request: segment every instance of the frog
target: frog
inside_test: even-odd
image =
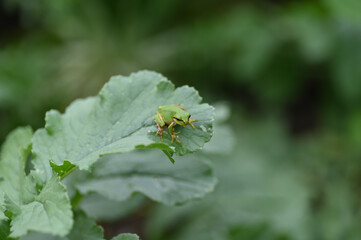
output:
[[[181,133],[179,132],[175,132],[174,129],[176,125],[179,125],[185,127],[190,124],[194,129],[196,127],[192,124],[198,120],[196,119],[190,120],[191,114],[186,111],[185,112],[186,108],[180,106],[180,102],[176,104],[166,105],[158,107],[157,114],[153,117],[158,129],[158,130],[155,136],[160,136],[162,143],[163,141],[163,133],[169,134],[163,130],[167,127],[172,138],[171,143],[172,144],[176,141],[181,144],[181,141],[175,136]]]

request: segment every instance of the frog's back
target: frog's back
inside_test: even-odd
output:
[[[175,111],[174,106],[170,105],[163,105],[165,106],[160,106],[158,109],[158,113],[160,113],[163,119],[166,123],[168,123],[172,121],[172,117],[175,115]]]
[[[174,116],[179,116],[177,117],[183,116],[189,114],[182,109],[178,106],[174,104],[170,105],[168,105],[160,106],[158,110],[158,111],[162,116],[165,121],[168,122],[172,121]]]
[[[174,104],[170,104],[172,105],[167,105],[161,106],[160,105],[159,110],[164,111],[171,112],[175,114],[176,113],[184,113],[185,111],[178,106]]]

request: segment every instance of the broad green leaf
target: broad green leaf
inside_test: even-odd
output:
[[[139,240],[139,236],[135,234],[129,234],[125,233],[127,234],[121,234],[111,239],[112,240]]]
[[[2,178],[0,185],[1,190],[5,193],[5,207],[11,214],[11,237],[19,237],[32,230],[60,235],[66,235],[69,231],[72,225],[72,214],[69,199],[65,187],[61,184],[59,179],[55,175],[38,191],[32,175],[26,175],[25,170],[26,161],[30,152],[32,133],[31,128],[18,128],[9,135],[2,148],[0,166],[0,175]]]
[[[36,232],[32,232],[25,236],[20,238],[20,240],[104,240],[102,227],[96,224],[95,220],[87,216],[82,212],[76,212],[74,225],[70,233],[65,237],[59,237],[47,234],[40,233]],[[137,236],[133,234],[121,234],[111,240],[117,239],[124,240],[134,240],[132,239],[138,240]]]
[[[161,152],[155,151],[147,151],[143,150],[142,152],[137,152],[125,154],[105,156],[100,161],[95,164],[93,173],[91,178],[83,182],[76,185],[80,192],[84,194],[91,192],[95,192],[113,201],[123,201],[129,198],[133,193],[138,192],[143,194],[156,201],[169,205],[173,205],[183,203],[192,199],[201,198],[206,194],[212,191],[217,181],[213,174],[212,169],[206,164],[193,157],[185,156],[174,164],[171,164]]]
[[[3,179],[0,183],[0,188],[5,194],[6,192],[7,201],[13,203],[15,208],[19,207],[23,203],[31,201],[33,197],[36,192],[35,187],[31,180],[25,173],[25,167],[28,156],[30,152],[31,140],[32,136],[32,132],[31,128],[28,127],[24,128],[19,128],[10,133],[2,147],[2,150],[0,158],[0,177]]]
[[[64,114],[51,110],[46,115],[46,124],[45,129],[41,129],[36,132],[33,141],[33,151],[35,156],[33,162],[40,182],[51,177],[51,169],[49,165],[49,160],[60,166],[66,160],[75,165],[81,169],[88,170],[93,163],[102,156],[110,154],[128,152],[138,148],[158,148],[163,150],[170,158],[173,154],[182,155],[193,152],[203,147],[204,143],[209,141],[212,135],[213,107],[206,104],[200,104],[201,98],[195,89],[187,86],[175,88],[173,84],[161,75],[153,72],[141,71],[128,77],[118,76],[114,77],[103,87],[98,96],[76,101],[69,106]],[[171,136],[165,136],[164,142],[161,142],[159,136],[155,136],[157,129],[153,119],[159,106],[179,103],[191,114],[193,119],[198,119],[195,130],[189,126],[182,128],[177,126],[176,131],[181,131],[178,137],[182,143],[170,144]]]
[[[34,197],[34,201],[27,204],[21,205],[19,213],[14,216],[11,225],[11,236],[18,237],[23,235],[30,231],[35,231],[62,236],[66,235],[71,229],[73,222],[72,218],[73,216],[68,196],[65,187],[60,183],[59,179],[55,174],[46,184],[38,195]]]

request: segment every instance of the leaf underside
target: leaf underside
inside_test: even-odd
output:
[[[203,162],[188,156],[185,156],[174,164],[169,163],[164,155],[157,151],[143,151],[125,154],[105,156],[98,162],[95,165],[94,171],[89,178],[83,182],[76,185],[79,191],[84,194],[91,192],[95,192],[113,201],[123,201],[131,197],[133,193],[139,192],[147,196],[153,200],[169,205],[173,205],[180,204],[193,199],[202,197],[213,190],[217,181],[213,174],[211,167]]]

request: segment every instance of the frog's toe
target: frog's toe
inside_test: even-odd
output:
[[[192,119],[194,120],[189,120],[189,124],[193,127],[191,128],[195,128],[195,127],[192,123],[192,122],[196,122],[198,120],[196,119]]]
[[[171,134],[172,137],[171,144],[175,143],[174,142],[175,139],[178,143],[181,143],[181,141],[175,136],[181,132],[173,132],[172,136]]]
[[[181,143],[181,141],[177,138],[173,138],[171,142],[172,145],[174,142],[175,139],[178,143]]]

